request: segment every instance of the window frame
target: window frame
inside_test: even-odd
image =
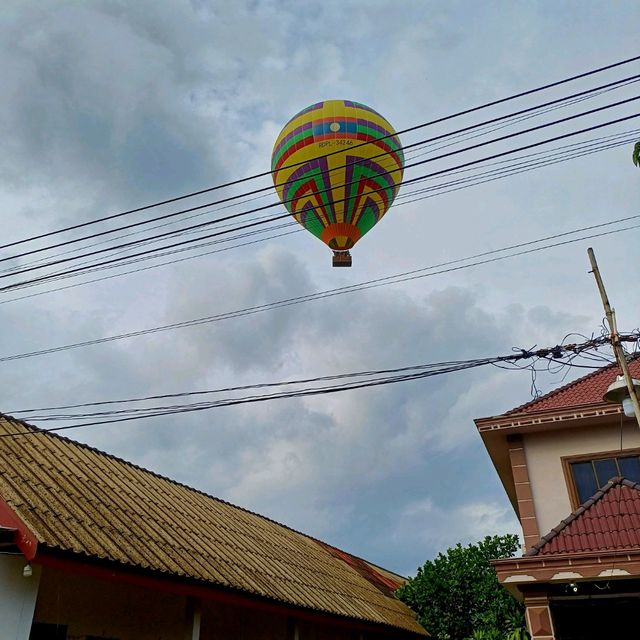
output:
[[[572,511],[575,511],[582,503],[580,502],[571,467],[571,463],[595,461],[609,458],[640,457],[640,447],[636,448],[620,450],[619,449],[607,451],[565,456],[561,456],[561,461],[570,501]]]

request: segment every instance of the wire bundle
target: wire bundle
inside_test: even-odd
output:
[[[314,396],[418,380],[490,365],[538,370],[539,362],[560,364],[565,367],[584,366],[574,362],[578,357],[601,356],[597,352],[602,346],[611,344],[608,336],[590,337],[582,343],[564,343],[547,348],[515,349],[512,354],[482,358],[414,365],[399,368],[371,370],[302,379],[254,384],[214,389],[165,394],[119,400],[112,400],[12,411],[12,413],[38,422],[63,421],[72,423],[64,426],[47,429],[42,431],[56,431],[123,422],[134,420],[209,410],[222,407],[284,399]],[[152,406],[148,404],[163,400],[174,400],[223,394],[223,398]],[[622,335],[620,340],[637,343],[640,336],[640,331]],[[257,391],[267,389],[278,389],[274,391],[229,397],[225,394],[243,391]],[[124,408],[105,408],[114,406],[131,405]],[[525,366],[520,365],[524,361],[529,361]]]

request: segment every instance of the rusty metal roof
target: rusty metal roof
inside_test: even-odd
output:
[[[619,477],[611,480],[528,551],[527,556],[638,550],[640,546],[640,485]]]
[[[273,521],[72,440],[44,432],[15,419],[0,415],[0,494],[38,540],[38,549],[58,550],[197,581],[317,611],[390,626],[425,636],[412,611],[392,595],[391,586],[401,578]],[[1,436],[23,432],[29,435],[16,437]]]

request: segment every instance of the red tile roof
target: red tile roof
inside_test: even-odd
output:
[[[536,413],[540,411],[560,410],[576,406],[602,404],[603,396],[609,386],[621,372],[615,363],[595,371],[534,400],[508,411],[504,415]],[[631,373],[635,378],[640,378],[640,358],[637,357],[629,363]]]
[[[607,551],[636,550],[640,549],[640,485],[623,478],[614,478],[595,494],[528,551],[527,556],[603,552]]]

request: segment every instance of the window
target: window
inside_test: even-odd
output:
[[[567,461],[570,472],[571,483],[575,500],[575,507],[589,499],[596,491],[604,486],[612,477],[622,476],[634,482],[640,483],[640,456],[634,455],[617,456],[605,454],[601,457],[593,458],[583,458]]]

